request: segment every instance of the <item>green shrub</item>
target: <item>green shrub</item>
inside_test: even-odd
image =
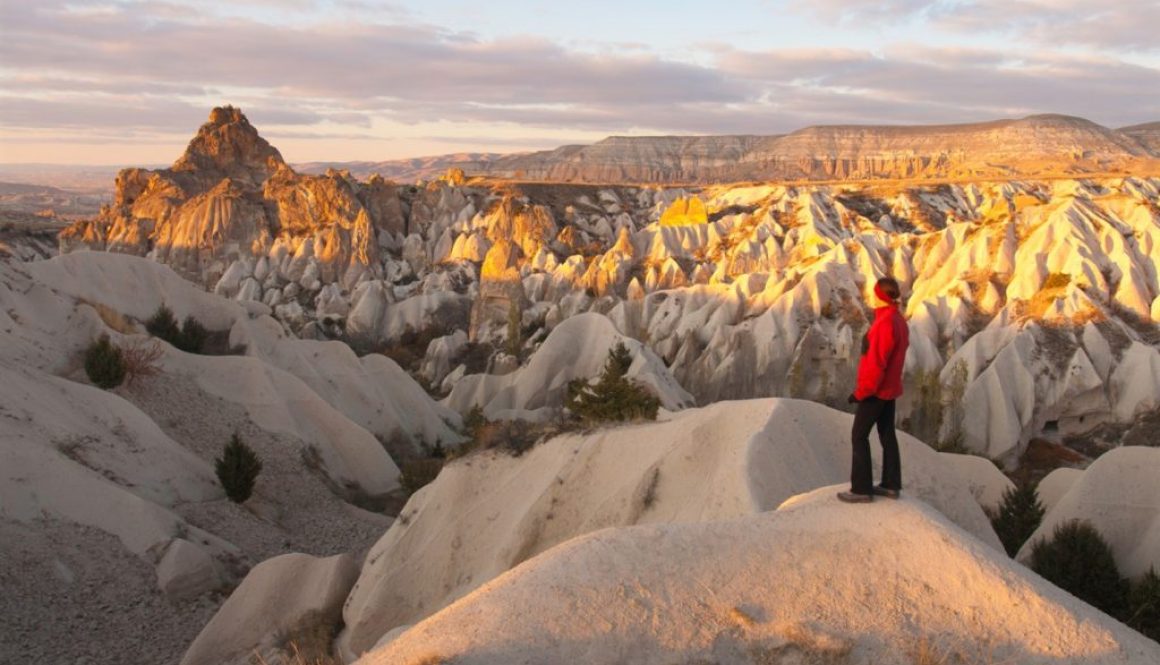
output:
[[[191,353],[201,353],[210,335],[209,331],[198,321],[192,316],[187,316],[179,327],[173,312],[163,303],[146,323],[146,329],[151,335],[164,340],[180,350]]]
[[[659,406],[659,400],[640,385],[626,378],[625,375],[632,363],[632,356],[622,342],[610,349],[599,380],[594,386],[583,379],[575,379],[569,383],[565,406],[574,416],[588,422],[624,421],[638,419],[655,420]]]
[[[88,377],[93,384],[105,390],[115,388],[125,380],[126,370],[121,350],[110,342],[108,335],[102,335],[99,339],[88,347],[85,356],[84,368]]]
[[[191,353],[201,353],[210,332],[198,321],[193,316],[187,316],[183,323],[181,333],[178,339],[174,344],[178,349]]]
[[[1073,520],[1056,526],[1050,541],[1037,541],[1032,549],[1030,563],[1033,570],[1059,587],[1114,617],[1123,617],[1127,605],[1128,583],[1120,575],[1110,548],[1096,529],[1087,521]]]
[[[1009,556],[1013,557],[1041,523],[1045,511],[1039,500],[1034,485],[1027,483],[1006,490],[1003,495],[1001,504],[997,513],[989,513],[992,525]]]
[[[1150,569],[1143,577],[1132,585],[1128,603],[1129,609],[1125,622],[1141,633],[1155,641],[1160,642],[1160,578],[1154,569]]]
[[[181,332],[173,312],[166,305],[162,304],[155,312],[151,318],[146,322],[146,329],[149,334],[153,336],[164,340],[177,347]]]
[[[262,468],[261,462],[254,451],[242,441],[236,432],[224,448],[222,457],[215,459],[215,468],[216,474],[229,499],[236,503],[242,503],[251,496],[256,479]]]

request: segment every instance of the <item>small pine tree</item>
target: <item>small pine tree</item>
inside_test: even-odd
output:
[[[209,331],[198,321],[192,316],[187,316],[180,327],[173,312],[163,303],[146,323],[146,330],[153,336],[164,340],[180,350],[191,353],[201,353],[209,335]]]
[[[88,377],[93,384],[103,389],[109,390],[118,386],[124,381],[126,374],[125,363],[120,349],[110,342],[108,335],[102,335],[99,339],[88,347],[85,356],[84,368]]]
[[[1160,578],[1153,567],[1139,580],[1132,585],[1129,600],[1129,610],[1126,623],[1141,633],[1153,640],[1160,642]]]
[[[1114,617],[1122,617],[1127,602],[1128,584],[1120,575],[1110,548],[1098,532],[1090,523],[1080,520],[1073,520],[1057,526],[1050,541],[1037,541],[1032,549],[1030,563],[1033,570],[1052,583]]]
[[[992,524],[1008,555],[1013,557],[1041,523],[1045,511],[1038,498],[1035,486],[1028,482],[1009,489],[1005,491],[997,514],[990,515]]]
[[[622,342],[610,349],[599,380],[594,386],[582,379],[575,379],[569,383],[565,406],[576,416],[589,422],[625,421],[635,419],[655,420],[659,406],[659,400],[642,387],[624,377],[632,363],[632,355]]]
[[[187,316],[183,323],[181,333],[178,340],[174,344],[177,348],[190,353],[201,353],[209,334],[208,330],[198,321],[193,316]]]
[[[236,503],[242,503],[251,496],[256,479],[262,468],[261,462],[254,451],[242,441],[236,432],[224,448],[222,457],[215,459],[215,468],[216,474],[229,499]]]
[[[153,336],[164,340],[175,346],[178,346],[178,341],[181,336],[181,332],[173,312],[165,304],[161,304],[153,315],[146,323],[146,329],[149,334]]]
[[[602,380],[608,379],[612,380],[624,377],[631,366],[633,361],[631,354],[623,342],[618,342],[615,346],[611,348],[603,370]]]

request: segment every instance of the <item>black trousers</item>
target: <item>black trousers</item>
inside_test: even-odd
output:
[[[852,430],[852,447],[851,492],[858,494],[872,494],[873,488],[872,464],[869,437],[871,429],[876,425],[883,452],[882,477],[881,486],[888,489],[901,490],[901,480],[900,457],[895,428],[895,401],[869,397],[858,403]]]

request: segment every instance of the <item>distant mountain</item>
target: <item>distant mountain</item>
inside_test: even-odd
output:
[[[1149,150],[1155,156],[1160,157],[1160,122],[1153,122],[1120,128],[1118,132],[1132,138]]]
[[[123,166],[109,165],[34,164],[0,164],[0,181],[63,189],[74,193],[107,194],[112,192],[113,179]]]
[[[1021,119],[969,124],[918,126],[817,126],[775,136],[611,137],[590,146],[566,146],[549,151],[502,157],[487,164],[480,171],[496,176],[518,179],[610,183],[717,183],[759,180],[832,180],[1036,176],[1110,172],[1147,162],[1156,165],[1160,156],[1160,122],[1116,131],[1081,118],[1059,115],[1036,115]]]
[[[358,179],[366,179],[373,174],[378,174],[388,179],[403,183],[432,179],[443,174],[450,168],[461,168],[469,172],[476,172],[487,169],[492,162],[506,155],[498,153],[485,153],[468,152],[462,153],[375,162],[367,161],[339,162],[308,162],[293,165],[300,172],[310,174],[324,174],[328,169],[345,170]]]
[[[66,218],[78,218],[97,214],[101,205],[109,200],[109,196],[98,193],[68,190],[47,186],[6,182],[0,182],[0,213],[9,217],[24,215],[37,215],[41,218],[57,217]]]

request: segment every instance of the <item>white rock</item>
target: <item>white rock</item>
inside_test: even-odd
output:
[[[1111,548],[1121,574],[1133,579],[1143,575],[1153,566],[1160,571],[1160,482],[1160,448],[1125,446],[1110,450],[1093,462],[1044,516],[1042,523],[1019,551],[1017,558],[1023,561],[1028,560],[1032,548],[1037,541],[1050,539],[1056,527],[1071,520],[1086,520],[1099,531]]]
[[[203,548],[185,539],[175,538],[171,543],[156,568],[159,588],[172,600],[179,601],[196,597],[220,587],[223,581],[218,567],[212,556]]]
[[[301,276],[296,282],[305,290],[312,291],[318,288],[316,285],[320,282],[321,269],[319,263],[315,260],[311,260],[306,265]]]
[[[1041,504],[1046,511],[1052,510],[1083,474],[1084,470],[1062,467],[1052,471],[1040,481],[1036,488],[1037,494]]]
[[[352,307],[347,317],[347,329],[349,333],[361,335],[373,335],[378,328],[388,305],[394,301],[390,288],[385,282],[375,281],[360,286],[352,296]]]
[[[429,266],[429,259],[424,246],[422,237],[416,233],[413,233],[404,240],[402,251],[402,257],[410,266],[413,272],[417,274],[422,272]]]
[[[239,303],[250,317],[272,316],[273,312],[273,308],[261,302],[253,300],[244,300]]]
[[[852,416],[808,401],[770,399],[720,403],[675,414],[670,421],[600,430],[588,435],[565,435],[538,445],[517,459],[503,454],[472,456],[445,466],[437,479],[411,498],[401,517],[373,548],[344,611],[346,627],[339,644],[347,660],[370,648],[386,630],[423,619],[515,565],[579,535],[615,525],[729,520],[769,510],[795,494],[848,479],[850,459],[848,439]],[[1001,546],[966,482],[940,455],[910,436],[900,432],[904,493],[931,503],[962,527],[1000,551]]]
[[[1014,487],[1014,483],[990,460],[979,456],[948,453],[939,453],[945,463],[949,464],[967,485],[983,510],[995,510],[1001,505],[1003,494]]]
[[[1089,606],[968,535],[932,508],[911,498],[859,507],[840,503],[834,495],[843,486],[833,486],[789,499],[778,510],[729,521],[604,529],[573,540],[523,564],[359,660],[359,665],[410,664],[435,653],[442,659],[488,665],[512,663],[636,663],[642,665],[701,662],[871,662],[884,665],[909,665],[922,644],[934,653],[952,652],[968,663],[999,659],[1034,665],[1068,662],[1143,665],[1160,661],[1160,646]]]
[[[262,288],[260,283],[255,277],[247,277],[242,281],[235,297],[237,301],[261,301],[262,297]]]
[[[431,341],[427,348],[423,363],[420,369],[420,374],[432,385],[440,385],[451,370],[451,359],[456,357],[467,345],[467,334],[461,330],[457,330],[453,334],[441,337]]]
[[[1134,341],[1125,352],[1119,364],[1110,379],[1113,397],[1113,412],[1120,422],[1129,422],[1138,414],[1160,407],[1160,353],[1157,349]]]
[[[297,327],[306,323],[306,313],[302,306],[297,302],[290,302],[276,307],[274,309],[276,318],[293,326]]]
[[[664,408],[674,410],[692,405],[693,401],[690,395],[677,383],[663,363],[653,352],[634,339],[622,336],[607,317],[592,312],[569,318],[555,328],[525,366],[504,376],[486,375],[470,375],[459,381],[444,403],[463,414],[478,404],[490,415],[500,410],[532,410],[558,407],[563,401],[568,382],[574,378],[589,378],[597,376],[605,363],[609,349],[619,342],[623,342],[635,358],[627,374],[629,378],[639,381],[659,398]],[[545,318],[553,317],[550,311]]]
[[[331,627],[339,622],[343,600],[357,576],[357,567],[351,556],[346,554],[323,558],[294,553],[279,556],[266,560],[254,567],[195,639],[181,660],[181,665],[218,665],[246,657],[254,650],[275,640],[315,626]]]
[[[338,485],[359,488],[372,496],[382,496],[398,488],[398,469],[377,439],[370,432],[322,397],[315,389],[293,373],[260,359],[267,357],[302,374],[320,389],[337,376],[343,376],[337,363],[330,363],[323,352],[332,350],[359,362],[347,345],[335,342],[326,343],[301,340],[287,340],[263,349],[258,343],[246,357],[218,357],[170,352],[163,357],[162,371],[190,376],[203,391],[245,408],[252,422],[268,431],[288,435],[311,447],[320,459],[323,470]],[[372,399],[369,389],[353,380],[346,387],[329,384],[328,397],[349,410]],[[379,393],[375,395],[381,412],[385,402],[394,410],[399,403]],[[317,363],[307,368],[296,366],[308,353]],[[387,362],[392,362],[381,356],[367,356]]]
[[[228,298],[233,296],[237,293],[240,283],[251,272],[248,268],[247,264],[241,260],[235,260],[225,271],[220,279],[214,289],[214,293]]]
[[[466,365],[460,364],[446,376],[440,385],[441,391],[445,393],[452,391],[454,387],[466,374]]]
[[[493,363],[491,370],[491,374],[498,376],[502,376],[515,371],[519,368],[519,359],[507,353],[499,353],[494,356]]]

